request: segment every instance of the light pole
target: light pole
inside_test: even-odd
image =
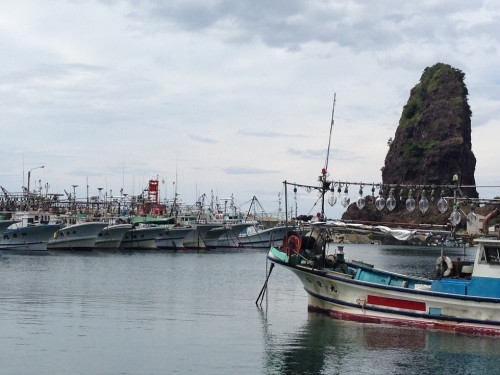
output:
[[[30,182],[31,172],[36,169],[39,169],[44,168],[44,165],[36,167],[35,167],[31,169],[28,172],[28,176],[27,174],[28,178],[27,186],[28,196],[30,192]]]

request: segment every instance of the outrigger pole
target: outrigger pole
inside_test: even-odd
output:
[[[272,262],[264,284],[255,302],[256,305],[258,306],[262,306],[262,302],[265,295],[265,293],[267,289],[268,281],[275,264],[273,263]],[[260,298],[260,303],[259,301]]]

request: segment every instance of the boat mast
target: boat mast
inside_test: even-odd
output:
[[[321,216],[321,220],[325,220],[325,208],[324,210],[325,202],[325,197],[326,193],[329,189],[331,183],[327,181],[328,166],[329,160],[329,156],[331,143],[331,139],[333,130],[334,122],[334,113],[336,101],[336,93],[334,93],[334,96],[332,110],[331,122],[327,152],[325,161],[325,165],[322,171],[322,175],[320,176],[320,180],[322,184],[321,191],[322,197]]]

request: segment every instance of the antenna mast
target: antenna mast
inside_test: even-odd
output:
[[[329,136],[329,140],[328,145],[326,158],[325,163],[325,171],[329,170],[328,169],[329,155],[330,151],[331,139],[334,123],[334,113],[336,101],[336,93],[334,93],[334,97],[333,104],[331,120],[331,124]]]
[[[321,190],[321,220],[325,220],[325,211],[324,207],[325,197],[326,192],[328,191],[331,183],[327,181],[327,176],[329,157],[332,133],[333,129],[334,121],[334,114],[336,99],[336,93],[334,93],[334,96],[332,112],[331,123],[329,137],[327,152],[325,163],[325,167],[323,169],[321,174],[320,179],[322,185]]]

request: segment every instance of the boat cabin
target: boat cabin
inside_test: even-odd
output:
[[[500,298],[500,240],[491,238],[476,239],[477,247],[475,260],[473,265],[463,265],[455,271],[460,273],[448,277],[433,281],[431,290],[433,291],[473,296]],[[462,277],[463,274],[470,274],[470,276]]]

